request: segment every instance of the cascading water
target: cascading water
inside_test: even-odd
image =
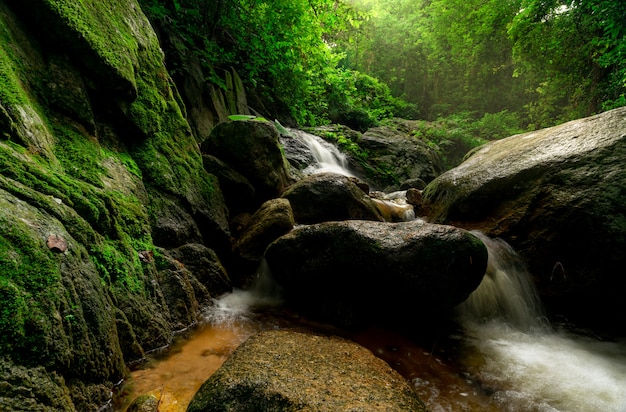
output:
[[[309,151],[313,160],[302,172],[307,175],[328,172],[335,173],[351,177],[356,177],[350,169],[345,153],[344,155],[335,145],[326,141],[320,137],[297,129],[288,129],[289,134],[295,139],[303,143]],[[372,199],[379,209],[387,221],[409,221],[415,219],[415,213],[412,205],[408,204],[406,196],[406,191],[399,191],[387,194],[381,192],[377,192],[377,197]]]
[[[608,342],[554,328],[547,322],[528,273],[521,259],[505,242],[477,234],[487,246],[489,251],[488,271],[481,285],[459,308],[461,321],[466,333],[465,341],[469,349],[462,360],[470,377],[493,394],[492,399],[504,411],[565,411],[588,412],[603,411],[626,412],[626,342]]]
[[[546,318],[542,306],[524,262],[512,248],[507,243],[500,239],[492,239],[479,232],[474,231],[473,234],[481,239],[488,249],[488,264],[486,273],[479,287],[459,306],[458,310],[465,322],[475,322],[486,321],[495,319],[503,321],[516,328],[523,331],[543,330],[547,326]]]
[[[326,172],[331,172],[353,177],[355,176],[349,169],[348,163],[345,154],[340,151],[336,146],[326,141],[320,137],[297,129],[288,129],[289,133],[295,138],[299,140],[307,146],[311,153],[315,161],[302,171],[305,174],[310,174]]]

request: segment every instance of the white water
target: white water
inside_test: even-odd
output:
[[[240,289],[234,289],[232,293],[226,294],[218,298],[213,300],[213,304],[205,310],[204,317],[205,321],[212,326],[225,327],[231,327],[241,322],[248,322],[252,321],[251,317],[255,310],[262,310],[280,307],[283,303],[280,287],[273,281],[270,271],[264,259],[257,270],[255,282],[251,288],[246,290]]]
[[[345,154],[340,151],[335,145],[326,141],[320,137],[297,129],[289,129],[289,132],[294,138],[298,139],[306,145],[316,162],[303,169],[303,173],[308,175],[326,172],[330,172],[352,177],[356,177],[350,169]],[[378,208],[388,221],[410,221],[415,219],[415,214],[413,206],[407,203],[406,195],[406,191],[400,191],[387,194],[380,193],[378,197],[372,199]]]
[[[505,411],[523,411],[626,412],[626,341],[609,342],[553,328],[546,321],[529,276],[520,259],[506,243],[479,235],[489,248],[489,268],[483,282],[470,298],[459,307],[463,324],[467,335],[465,340],[470,350],[465,361],[471,379],[493,392],[493,399]]]
[[[460,386],[458,396],[449,396],[455,389],[455,382],[446,388],[436,388],[437,382],[427,382],[428,378],[413,377],[412,381],[418,389],[428,387],[433,394],[427,402],[432,412],[483,411],[479,405],[463,403],[472,387],[480,387],[490,399],[489,410],[516,412],[626,412],[626,342],[608,342],[554,328],[547,321],[523,262],[505,242],[476,234],[487,244],[489,252],[488,272],[483,283],[471,297],[459,307],[464,333],[462,340],[465,347],[459,363],[466,386]],[[260,267],[256,285],[250,290],[237,290],[216,300],[214,305],[207,311],[206,318],[212,326],[233,328],[240,341],[263,328],[276,327],[266,324],[260,326],[254,317],[255,309],[272,308],[282,304],[280,294],[265,267]],[[242,323],[248,326],[241,330]]]
[[[303,170],[303,174],[313,174],[327,172],[331,172],[347,176],[354,177],[354,174],[350,171],[346,157],[336,146],[326,141],[320,137],[297,129],[289,129],[289,132],[296,138],[303,142],[309,149],[314,157],[316,162]]]

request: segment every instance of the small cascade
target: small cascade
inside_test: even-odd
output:
[[[465,366],[467,377],[492,394],[492,400],[501,410],[514,411],[578,411],[587,412],[604,411],[625,412],[626,406],[626,341],[602,341],[593,336],[587,336],[554,327],[547,322],[539,299],[523,261],[506,242],[473,232],[486,244],[489,253],[488,268],[482,283],[458,308],[462,325],[465,331],[464,343],[467,349],[460,360]]]
[[[407,221],[415,220],[416,217],[413,205],[409,204],[407,200],[406,191],[399,191],[390,193],[374,192],[369,194],[386,221],[390,222]]]
[[[257,276],[255,281],[250,289],[236,289],[231,293],[225,295],[213,300],[213,304],[205,310],[204,316],[205,322],[214,327],[231,327],[236,324],[243,322],[248,322],[252,320],[250,317],[254,312],[254,310],[265,309],[269,309],[283,305],[280,287],[274,281],[266,261],[262,260],[257,271]]]
[[[518,254],[503,240],[490,238],[480,232],[474,231],[473,234],[481,239],[488,249],[488,264],[486,273],[479,287],[458,308],[464,319],[481,322],[496,319],[502,320],[522,331],[528,331],[546,326],[546,319],[543,308],[529,273],[524,262]]]
[[[311,174],[327,172],[331,172],[341,174],[347,176],[354,177],[354,174],[350,171],[346,157],[336,146],[326,141],[320,137],[297,129],[288,129],[291,135],[304,143],[310,150],[315,162],[302,171],[306,174]]]

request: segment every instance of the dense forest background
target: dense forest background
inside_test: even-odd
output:
[[[202,62],[206,79],[221,88],[227,88],[226,73],[234,69],[243,80],[247,90],[253,93],[270,113],[295,124],[312,126],[333,122],[345,124],[362,131],[384,119],[394,116],[440,123],[446,130],[461,129],[477,138],[499,138],[520,131],[545,127],[626,105],[626,2],[619,0],[275,0],[140,0],[142,6],[157,28],[177,33],[181,41],[169,45],[168,56],[192,51]],[[168,67],[175,75],[179,61],[169,57]]]

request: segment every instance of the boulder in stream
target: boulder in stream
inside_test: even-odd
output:
[[[355,343],[336,337],[321,336],[282,330],[262,332],[250,338],[236,350],[220,369],[205,382],[190,403],[187,412],[214,411],[366,411],[409,411],[418,412],[427,410],[409,383],[383,361],[377,358],[368,350]]]
[[[383,218],[372,199],[357,185],[357,179],[334,173],[326,172],[308,176],[294,184],[283,193],[283,197],[290,201],[296,222],[304,224],[317,223],[326,221],[356,219],[382,221]]]
[[[440,176],[425,189],[423,199],[431,220],[468,228],[477,228],[490,235],[501,237],[513,246],[526,260],[544,301],[557,313],[583,324],[626,332],[625,322],[615,322],[614,314],[623,312],[623,299],[626,286],[626,186],[626,108],[620,108],[588,118],[576,120],[554,127],[494,141],[476,150],[464,163]]]
[[[266,252],[266,260],[276,281],[284,290],[286,300],[307,315],[343,326],[357,325],[383,319],[387,323],[402,322],[416,326],[433,320],[464,300],[480,283],[487,267],[487,252],[483,242],[467,231],[449,226],[435,225],[416,220],[411,222],[391,223],[363,221],[328,222],[298,227],[269,246]]]
[[[293,213],[289,201],[283,198],[277,198],[266,202],[252,215],[248,224],[239,238],[235,243],[234,250],[237,261],[237,270],[235,271],[241,278],[254,272],[263,258],[265,250],[269,244],[292,229],[295,223]]]

